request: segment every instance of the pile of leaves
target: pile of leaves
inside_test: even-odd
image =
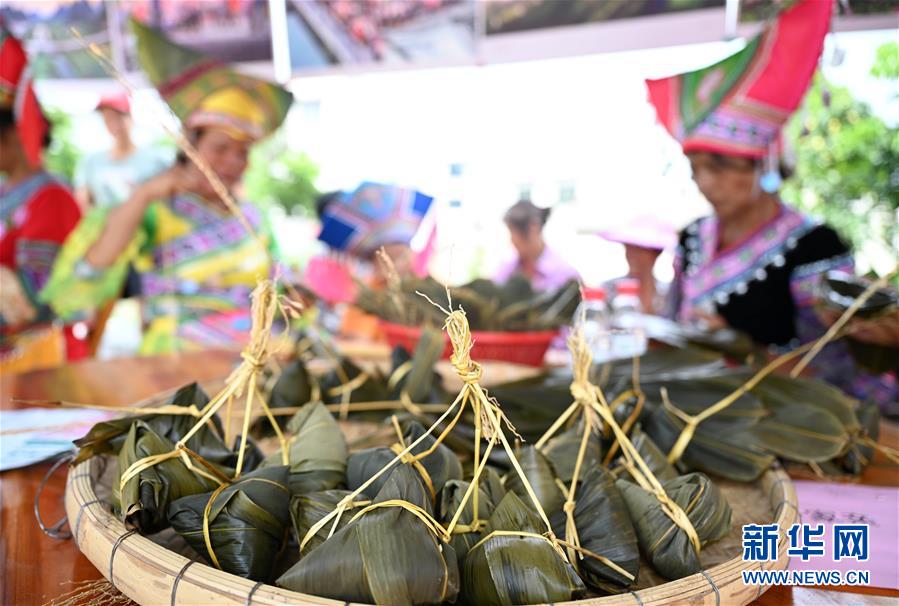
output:
[[[485,279],[479,279],[451,290],[454,307],[462,306],[465,310],[472,331],[505,331],[518,332],[551,330],[569,324],[580,301],[579,287],[576,281],[571,281],[554,291],[540,293],[534,290],[526,278],[516,276],[501,285]],[[410,326],[427,326],[442,327],[446,314],[418,293],[425,295],[432,301],[446,301],[446,287],[432,278],[405,278],[397,287],[379,290],[362,289],[356,302],[362,309],[391,323]]]

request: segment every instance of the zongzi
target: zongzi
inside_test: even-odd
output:
[[[533,446],[529,445],[521,448],[516,454],[522,470],[545,513],[549,516],[561,508],[564,501],[562,490],[558,484],[554,469],[546,457]],[[504,485],[507,490],[516,493],[528,506],[534,507],[522,480],[514,469],[504,477]]]
[[[508,492],[491,516],[484,530],[484,537],[471,548],[465,559],[463,591],[468,602],[481,606],[506,606],[567,601],[577,597],[586,590],[583,583],[570,565],[544,534],[546,529],[539,517],[513,492]]]
[[[288,422],[287,429],[289,435],[288,462],[290,469],[289,483],[291,494],[295,495],[337,488],[344,484],[347,461],[347,445],[343,434],[335,419],[322,403],[316,402],[304,405]],[[263,461],[262,467],[282,465],[282,459],[280,450]]]
[[[455,601],[459,588],[458,566],[453,548],[434,535],[433,530],[416,513],[396,504],[401,503],[428,516],[433,512],[428,495],[416,473],[411,467],[403,465],[394,470],[375,500],[375,506],[358,511],[355,519],[311,551],[277,580],[277,585],[293,590],[335,599],[394,606],[413,606]]]
[[[276,557],[282,546],[290,520],[288,478],[288,466],[273,466],[256,470],[243,476],[234,483],[217,492],[186,496],[175,501],[169,506],[168,515],[172,527],[198,552],[223,571],[257,581],[270,580]],[[208,526],[208,538],[204,530],[204,517]],[[207,545],[207,537],[212,550]]]
[[[626,504],[641,548],[656,570],[662,575],[670,579],[678,579],[698,572],[702,569],[698,553],[685,530],[679,526],[665,513],[657,496],[637,485],[618,479],[617,485]],[[663,483],[666,495],[686,513],[695,531],[701,546],[725,536],[730,530],[731,508],[721,493],[708,477],[700,473],[691,473]]]
[[[187,468],[180,458],[170,458],[141,470],[124,484],[120,493],[122,515],[127,526],[135,526],[144,534],[151,534],[160,531],[168,525],[166,510],[171,502],[185,496],[209,491],[215,487],[215,483]],[[153,455],[163,455],[173,451],[175,444],[157,435],[144,421],[134,421],[119,452],[118,459],[119,473],[124,473],[137,461]]]
[[[118,454],[134,421],[141,421],[159,436],[173,443],[181,439],[194,425],[197,419],[192,415],[160,414],[150,414],[137,416],[127,416],[102,422],[93,426],[85,436],[74,441],[79,450],[73,465],[100,454]],[[230,459],[234,454],[222,440],[223,430],[219,417],[215,414],[210,420],[211,424],[205,425],[188,440],[186,446],[209,461],[225,465],[233,465]],[[209,397],[197,383],[191,383],[179,389],[171,399],[170,405],[185,407],[193,405],[200,409],[209,403]]]
[[[599,466],[593,466],[586,472],[576,492],[574,518],[580,545],[583,549],[606,558],[628,573],[630,577],[588,554],[577,554],[574,565],[582,579],[592,588],[614,593],[623,591],[635,582],[640,565],[638,543],[629,512],[612,474]],[[560,511],[552,520],[555,534],[571,542],[565,531],[566,515]]]

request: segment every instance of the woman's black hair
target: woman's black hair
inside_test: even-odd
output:
[[[331,203],[337,200],[342,193],[340,190],[320,194],[316,199],[315,208],[316,206],[316,213],[319,219],[321,219],[327,208]]]
[[[15,121],[13,112],[11,108],[0,108],[0,132],[4,133],[8,130],[15,125]]]
[[[12,129],[16,126],[15,116],[13,110],[10,108],[0,108],[0,133],[4,136]],[[53,124],[45,116],[44,118],[48,124],[48,129],[44,136],[42,143],[44,149],[48,148],[52,142],[52,130]]]
[[[529,200],[520,200],[506,211],[504,218],[504,222],[510,227],[514,228],[519,231],[526,231],[530,225],[536,222],[542,227],[547,221],[551,212],[551,208],[542,208],[535,205]]]

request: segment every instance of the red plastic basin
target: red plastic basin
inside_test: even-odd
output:
[[[554,339],[558,336],[559,330],[531,332],[506,332],[472,331],[473,348],[471,355],[473,360],[478,361],[486,360],[501,361],[531,366],[542,366],[546,352]],[[420,327],[400,325],[381,321],[381,326],[391,347],[402,346],[411,352],[413,352],[421,334]],[[442,357],[447,360],[453,351],[448,336],[444,333],[446,345]]]

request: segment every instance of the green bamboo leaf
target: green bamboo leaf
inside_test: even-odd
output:
[[[450,545],[441,543],[417,516],[400,507],[385,507],[371,510],[346,526],[306,555],[275,582],[280,586],[292,590],[340,600],[400,606],[435,604],[455,601],[459,588],[459,575],[455,553]],[[431,512],[429,499],[414,471],[409,466],[402,466],[391,474],[375,501],[403,500]]]
[[[168,527],[166,511],[170,503],[184,496],[206,492],[215,488],[215,483],[195,473],[186,467],[180,458],[172,458],[145,469],[125,483],[120,495],[122,516],[126,526],[136,527],[144,534],[151,534]],[[119,474],[129,469],[135,462],[148,456],[165,454],[173,451],[175,444],[159,436],[144,421],[134,421],[119,452],[118,458]],[[228,469],[226,475],[234,472]]]
[[[577,490],[574,516],[580,544],[583,548],[607,558],[635,577],[631,579],[589,555],[578,559],[573,563],[581,578],[592,588],[612,593],[623,592],[635,582],[640,566],[638,543],[629,512],[612,474],[601,467],[596,466],[589,469]],[[559,511],[552,519],[555,534],[570,541],[570,537],[566,537],[566,515]]]
[[[289,483],[292,495],[302,494],[340,487],[345,481],[347,458],[347,445],[343,434],[333,416],[321,402],[304,404],[286,425],[289,437],[288,454],[288,462],[290,469]],[[282,464],[280,448],[276,453],[266,458],[261,467],[277,466]]]
[[[845,453],[850,443],[850,437],[839,419],[825,410],[804,404],[794,403],[773,408],[771,415],[763,420],[753,429],[753,433],[768,452],[788,459],[801,462],[823,462]]]
[[[631,441],[633,445],[642,459],[647,465],[652,473],[661,483],[679,476],[677,472],[674,468],[668,461],[666,456],[649,436],[639,428],[635,428],[632,433],[631,437]],[[629,473],[625,472],[623,476],[626,479],[632,479]]]
[[[173,443],[181,439],[194,425],[197,419],[190,415],[153,415],[127,416],[95,424],[86,435],[73,443],[80,448],[73,465],[100,454],[117,454],[125,441],[126,436],[134,422],[141,421],[158,435]],[[215,414],[211,420],[212,427],[206,425],[193,435],[186,445],[209,461],[225,465],[233,465],[233,453],[222,440],[223,431],[220,419]],[[168,403],[172,405],[188,407],[192,404],[202,409],[209,401],[209,397],[197,383],[191,383],[179,389]]]
[[[848,433],[856,433],[860,428],[859,422],[855,412],[857,402],[837,388],[819,380],[803,378],[794,378],[776,375],[770,375],[754,388],[753,392],[761,398],[765,406],[770,409],[797,404],[803,404],[822,409],[839,419]]]
[[[539,536],[491,535],[494,531],[520,531],[540,535],[546,531],[541,521],[513,492],[506,494],[493,513],[484,531],[484,540],[472,548],[465,559],[463,592],[470,603],[486,606],[509,606],[519,604],[551,603],[565,601],[579,597],[585,590],[584,585],[569,563],[558,554],[547,540]]]
[[[731,395],[739,385],[733,386],[718,378],[694,378],[687,380],[670,380],[659,383],[648,383],[643,385],[643,390],[650,402],[656,406],[661,406],[663,401],[661,390],[664,387],[672,404],[677,408],[690,415],[696,415]],[[753,425],[766,415],[766,409],[759,398],[752,394],[743,394],[726,408],[705,420],[703,424],[707,427],[716,427],[729,430],[735,427],[745,428]]]
[[[516,455],[521,468],[540,504],[547,516],[551,515],[562,507],[564,496],[556,481],[556,476],[549,460],[534,447],[530,445],[522,447]],[[513,469],[504,478],[503,484],[506,490],[515,493],[528,505],[533,506],[531,499],[518,473]]]
[[[420,460],[426,474],[415,471],[424,485],[431,484],[436,495],[449,479],[462,480],[462,467],[457,454],[441,443],[433,452]],[[377,447],[350,454],[347,466],[347,485],[352,490],[356,490],[395,458],[396,454],[386,447]],[[424,434],[426,430],[420,423],[414,421],[407,423],[404,430],[403,443],[409,445]],[[377,478],[364,492],[369,495],[379,494],[393,470],[389,470]],[[410,454],[419,455],[432,448],[437,440],[430,434],[412,450]],[[401,466],[412,466],[405,463],[398,463],[394,468]]]
[[[446,483],[441,493],[439,512],[441,523],[446,527],[455,515],[464,496],[470,485],[469,481],[451,480]],[[483,536],[481,532],[467,532],[463,533],[454,533],[450,542],[456,555],[460,569],[469,550]],[[478,491],[478,516],[480,520],[486,521],[496,506],[487,492],[479,484]],[[473,521],[474,505],[470,497],[458,521],[458,525],[470,525]]]
[[[754,434],[751,427],[747,429],[735,428],[728,430],[715,427],[710,429],[705,423],[701,423],[683,454],[680,461],[689,469],[696,470],[724,477],[732,480],[747,482],[756,480],[774,462],[775,457],[765,451]],[[663,452],[669,452],[685,427],[683,422],[662,408],[656,408],[645,418],[643,428]]]
[[[290,507],[292,521],[298,542],[302,541],[311,528],[335,509],[340,501],[351,494],[351,490],[331,489],[292,497]],[[331,524],[328,524],[312,536],[304,548],[303,553],[307,553],[325,541],[331,530]],[[358,510],[358,505],[346,509],[339,518],[336,528],[338,530],[344,527]],[[360,499],[356,503],[365,502]]]
[[[861,403],[857,415],[861,428],[857,440],[869,438],[876,443],[879,437],[880,419],[880,411],[878,405],[872,401]],[[856,441],[841,462],[841,466],[846,472],[856,475],[860,474],[873,459],[876,450],[870,446]]]
[[[541,450],[542,454],[547,458],[555,471],[558,478],[567,485],[571,483],[574,473],[574,469],[583,435],[583,423],[578,424],[547,441]],[[589,468],[599,465],[601,453],[599,436],[591,430],[581,469],[581,479]]]
[[[618,479],[617,485],[628,508],[641,549],[657,571],[665,577],[673,580],[697,573],[702,569],[698,553],[685,532],[666,515],[655,495],[632,483]],[[699,473],[693,473],[665,482],[664,487],[669,497],[684,510],[697,533],[702,546],[729,534],[731,519],[731,509],[723,496],[707,476]]]
[[[212,549],[221,569],[232,574],[259,581],[268,581],[271,577],[276,557],[282,546],[290,518],[289,509],[288,469],[285,465],[260,469],[245,475],[216,496],[208,515],[209,533]],[[168,516],[172,526],[188,543],[192,548],[212,562],[203,531],[204,512],[212,496],[212,492],[184,497],[173,502],[168,509]]]

